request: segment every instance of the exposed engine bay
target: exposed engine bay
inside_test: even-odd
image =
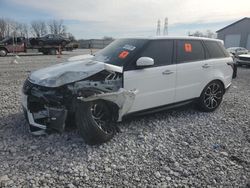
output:
[[[74,118],[74,114],[76,109],[76,104],[80,101],[87,102],[97,100],[101,100],[108,101],[113,111],[113,121],[121,121],[123,116],[131,107],[135,97],[136,91],[128,91],[122,88],[123,86],[123,80],[122,73],[107,70],[103,70],[82,80],[56,87],[47,87],[35,84],[30,81],[28,77],[23,87],[23,105],[26,116],[30,125],[30,131],[34,134],[38,135],[46,133],[47,131],[54,130],[61,132],[64,130],[66,121],[70,121],[70,118]]]

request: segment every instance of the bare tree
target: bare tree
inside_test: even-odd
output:
[[[71,33],[67,33],[67,36],[65,36],[69,39],[71,40],[69,41],[74,41],[75,43],[76,39],[75,36]]]
[[[207,30],[207,31],[203,33],[204,32],[199,31],[193,32],[195,33],[188,32],[189,37],[190,36],[203,37],[212,38],[216,38],[216,34],[212,31],[211,30]]]
[[[207,30],[206,33],[206,37],[211,38],[216,38],[217,36],[217,34],[210,30]]]
[[[10,19],[6,18],[1,18],[0,21],[0,37],[5,38],[3,37],[10,36],[14,32],[16,24],[18,23]]]
[[[46,23],[44,21],[36,20],[37,21],[32,21],[31,24],[31,32],[34,36],[39,37],[43,35],[47,34],[47,30]]]
[[[50,31],[51,34],[53,34],[66,35],[66,27],[63,23],[63,20],[52,20],[48,22],[48,27]]]
[[[0,18],[0,40],[2,40],[5,36],[7,25],[6,20],[4,18]]]

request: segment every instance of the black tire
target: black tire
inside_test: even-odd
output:
[[[109,107],[104,100],[96,100],[96,101],[88,102],[78,101],[75,114],[75,121],[81,135],[87,144],[92,145],[100,144],[109,141],[114,136],[115,132],[115,127],[113,126],[111,111]]]
[[[7,56],[8,52],[6,49],[2,48],[0,50],[0,56],[3,57]]]
[[[223,99],[224,91],[225,90],[223,84],[219,81],[212,81],[204,88],[198,100],[198,104],[199,110],[206,112],[212,112],[216,110],[219,106],[221,103]]]
[[[44,44],[44,42],[42,41],[38,41],[38,45],[41,46],[45,45]]]
[[[43,51],[44,56],[45,55],[49,55],[49,52],[47,51]]]

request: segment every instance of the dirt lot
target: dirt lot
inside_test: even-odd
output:
[[[238,77],[233,83],[231,88],[225,96],[221,106],[215,113],[201,113],[191,107],[187,107],[135,118],[128,119],[119,124],[121,131],[111,141],[100,146],[87,146],[75,130],[67,131],[62,134],[54,134],[45,136],[35,137],[29,134],[26,128],[26,124],[20,104],[20,95],[22,83],[31,71],[61,62],[72,56],[89,52],[89,50],[71,52],[66,52],[62,57],[37,55],[27,56],[20,56],[19,64],[9,64],[15,56],[0,57],[0,166],[0,187],[136,187],[246,187],[250,187],[250,68],[243,67],[239,68]]]

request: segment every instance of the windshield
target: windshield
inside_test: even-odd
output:
[[[93,60],[102,62],[118,66],[123,66],[128,62],[129,62],[131,58],[133,58],[136,53],[141,49],[148,40],[144,39],[120,39],[116,40],[106,47],[95,54]]]

